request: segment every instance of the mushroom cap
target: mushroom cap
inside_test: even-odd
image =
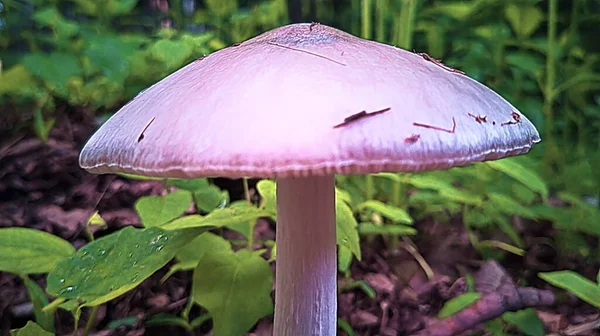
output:
[[[187,65],[141,93],[109,119],[89,140],[80,155],[80,165],[94,174],[120,172],[159,177],[190,178],[211,176],[276,178],[337,174],[361,174],[381,172],[410,172],[441,169],[525,153],[541,139],[533,124],[512,105],[493,91],[459,71],[452,69],[425,55],[362,39],[325,25],[305,23],[283,26],[241,43],[220,50]]]

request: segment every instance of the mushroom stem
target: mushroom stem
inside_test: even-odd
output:
[[[278,214],[276,235],[277,249],[274,330],[274,335],[283,336],[296,336],[303,335],[326,336],[336,334],[337,298],[336,236],[335,207],[335,182],[334,175],[314,177],[277,179],[277,202]]]

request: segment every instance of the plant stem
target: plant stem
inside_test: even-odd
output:
[[[547,170],[550,166],[550,160],[553,159],[554,153],[553,124],[553,108],[554,96],[556,61],[556,56],[555,52],[556,44],[556,30],[557,22],[558,0],[549,0],[549,18],[547,24],[547,32],[548,48],[546,58],[546,73],[544,95],[544,105],[543,109],[545,116],[545,134],[548,140],[548,148],[545,154],[545,166]]]
[[[366,39],[370,39],[371,37],[371,0],[362,0],[362,9],[361,13],[362,19],[362,38]]]
[[[90,333],[95,323],[97,315],[99,308],[99,306],[93,306],[92,309],[84,330],[84,336],[88,336]]]
[[[417,4],[417,0],[402,0],[402,4],[400,16],[400,22],[398,26],[399,30],[397,36],[398,40],[396,42],[399,47],[408,50],[412,48],[412,41],[414,32],[415,24],[415,20]]]
[[[386,17],[388,10],[388,0],[377,0],[376,7],[377,17],[376,40],[380,42],[384,42],[386,38],[386,33],[385,29]]]
[[[321,177],[287,178],[277,180],[277,203],[278,213],[276,234],[277,252],[275,284],[275,310],[273,335],[282,336],[317,335],[336,335],[337,297],[337,277],[335,203],[335,182],[334,175]]]

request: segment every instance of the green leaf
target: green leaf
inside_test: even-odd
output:
[[[524,218],[532,219],[536,218],[536,214],[530,209],[522,205],[518,202],[512,198],[503,194],[497,193],[492,192],[487,195],[489,200],[493,205],[495,210],[510,215],[517,215]]]
[[[0,71],[1,75],[0,80],[0,95],[8,93],[16,93],[21,91],[25,88],[35,87],[35,83],[30,72],[21,64],[18,64],[5,71]]]
[[[77,300],[84,302],[86,306],[96,306],[111,300],[134,288],[170,261],[183,246],[191,241],[207,228],[200,228],[192,230],[181,230],[167,231],[157,227],[142,229],[138,229],[131,227],[126,227],[121,230],[93,241],[82,248],[75,255],[60,263],[56,267],[48,276],[48,293],[61,298]]]
[[[141,219],[142,224],[146,227],[160,226],[169,222],[181,216],[190,206],[192,202],[192,197],[191,193],[185,190],[178,190],[163,196],[147,196],[139,198],[135,204],[135,208]]]
[[[194,201],[197,209],[207,213],[212,211],[218,208],[222,208],[226,206],[229,201],[229,196],[227,191],[224,191],[214,185],[206,185],[205,187],[195,190],[193,194]]]
[[[61,52],[54,52],[49,54],[39,53],[27,53],[21,60],[21,62],[29,72],[43,80],[50,90],[64,98],[68,98],[68,83],[70,79],[81,75],[82,70],[78,59],[72,54]]]
[[[161,227],[168,230],[198,227],[212,227],[214,228],[233,225],[241,223],[248,223],[261,217],[265,217],[271,214],[268,212],[250,205],[245,200],[237,203],[233,203],[231,207],[220,209],[216,209],[206,216],[195,215],[191,215],[180,218],[162,226]]]
[[[560,288],[567,290],[586,302],[600,309],[600,285],[586,278],[579,274],[572,271],[558,271],[556,272],[538,273],[539,277],[554,286]]]
[[[256,185],[257,190],[261,198],[261,202],[262,202],[261,206],[266,210],[270,211],[276,214],[276,182],[269,180],[260,180]]]
[[[386,204],[376,200],[369,200],[362,203],[357,206],[358,209],[368,209],[376,212],[396,223],[411,224],[415,221],[412,218],[405,210],[392,205]]]
[[[103,9],[108,14],[112,16],[118,16],[129,13],[134,9],[138,1],[139,0],[110,0],[106,2],[106,3]]]
[[[19,274],[27,274],[46,273],[51,271],[57,263],[69,257],[75,253],[75,248],[67,241],[43,231],[26,228],[4,228],[0,230],[0,271],[4,271]]]
[[[180,249],[175,256],[180,263],[193,263],[193,268],[195,268],[197,264],[207,252],[223,252],[231,249],[231,243],[227,240],[218,235],[208,232],[205,233],[200,235]]]
[[[487,161],[485,164],[496,170],[500,171],[518,181],[533,191],[539,193],[545,200],[549,195],[548,187],[538,174],[526,168],[518,163],[513,159],[506,159],[491,161]]]
[[[543,322],[539,318],[535,310],[530,308],[513,312],[508,312],[502,315],[502,319],[507,322],[517,327],[524,334],[528,336],[545,336],[545,330]]]
[[[216,336],[227,336],[242,335],[250,329],[259,319],[272,313],[273,305],[271,294],[273,283],[273,273],[267,261],[256,254],[246,250],[241,250],[236,253],[232,251],[224,252],[213,252],[205,254],[194,273],[192,289],[194,301],[208,310],[213,318],[213,331]]]
[[[40,326],[34,322],[32,321],[28,321],[26,325],[22,328],[18,329],[12,329],[10,333],[11,335],[12,336],[51,336],[55,334],[45,330]]]
[[[150,53],[153,58],[165,64],[168,70],[174,70],[180,68],[188,59],[192,57],[193,51],[193,45],[182,41],[164,40],[160,40],[150,47]]]
[[[199,178],[195,179],[168,179],[167,182],[177,188],[187,190],[192,192],[198,190],[208,187],[210,183],[207,178]]]
[[[33,309],[36,322],[45,330],[53,332],[54,330],[54,317],[52,312],[45,312],[41,309],[50,303],[45,293],[36,282],[32,280],[26,276],[22,276],[23,281],[26,288],[30,300],[33,305]]]
[[[394,236],[411,235],[415,235],[418,231],[414,228],[409,226],[401,225],[377,225],[373,223],[361,223],[358,227],[358,232],[362,235],[389,235]]]
[[[442,319],[451,316],[472,304],[481,297],[481,294],[474,292],[467,292],[451,299],[446,302],[438,314],[438,318]]]
[[[356,230],[357,224],[356,219],[349,205],[336,197],[336,240],[338,245],[347,248],[355,255],[358,260],[361,260],[361,253],[357,228]]]
[[[338,255],[338,269],[340,272],[344,272],[348,271],[351,265],[352,261],[353,255],[351,250],[343,246],[339,246]]]
[[[533,34],[543,21],[545,17],[545,13],[534,5],[524,5],[520,6],[515,4],[508,4],[505,8],[505,15],[515,33],[521,38],[528,37]]]
[[[41,25],[51,27],[56,33],[60,39],[65,39],[69,37],[74,36],[79,30],[79,26],[74,22],[65,20],[56,7],[51,6],[44,8],[36,9],[32,17],[34,21]]]

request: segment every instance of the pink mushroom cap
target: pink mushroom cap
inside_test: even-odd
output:
[[[208,176],[277,178],[342,174],[436,170],[525,153],[541,139],[534,125],[512,105],[493,91],[458,70],[452,69],[424,54],[419,54],[376,42],[364,40],[328,26],[316,24],[294,24],[275,29],[239,44],[220,50],[187,65],[141,93],[109,119],[91,138],[81,153],[80,166],[94,173],[122,172],[161,177],[191,178]]]

